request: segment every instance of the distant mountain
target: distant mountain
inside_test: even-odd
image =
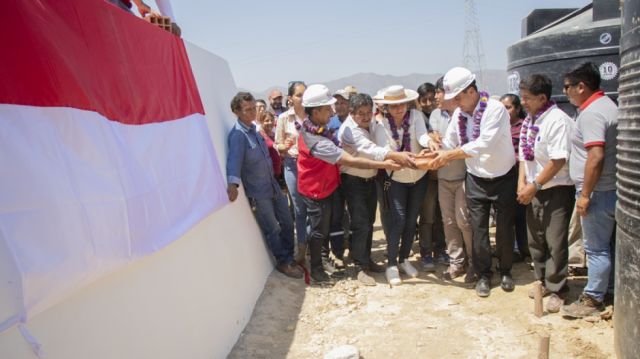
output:
[[[323,82],[332,91],[351,85],[355,86],[359,92],[364,92],[373,96],[378,90],[384,87],[396,84],[400,84],[408,88],[416,90],[422,83],[427,82],[434,83],[443,74],[411,74],[403,76],[383,75],[372,73],[360,73],[331,81]],[[488,89],[492,95],[503,95],[507,90],[507,72],[503,70],[485,70],[485,81],[489,87],[480,85],[481,89]],[[267,99],[268,95],[272,88],[278,88],[286,95],[286,88],[279,86],[273,86],[261,92],[252,92],[256,98]]]

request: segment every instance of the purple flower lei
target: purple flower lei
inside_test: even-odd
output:
[[[555,106],[555,102],[551,101],[547,101],[543,106],[533,117],[529,113],[523,122],[520,133],[520,147],[526,161],[533,161],[535,157],[534,154],[534,150],[536,138],[539,131],[539,127],[534,124],[540,116],[552,107]]]
[[[480,134],[480,124],[483,114],[486,110],[487,104],[489,98],[489,94],[484,91],[479,91],[480,98],[479,107],[478,111],[475,111],[473,115],[472,141],[478,138]],[[469,138],[467,136],[467,121],[466,117],[462,114],[461,110],[458,118],[459,134],[460,140],[460,144],[463,145],[469,142]]]
[[[402,146],[400,143],[398,129],[394,120],[391,115],[387,114],[387,119],[392,133],[392,137],[395,141],[397,146],[396,151],[404,151],[411,152],[411,145],[409,128],[410,126],[410,111],[407,111],[404,117],[401,126],[403,130]]]
[[[312,121],[307,117],[303,122],[302,126],[306,132],[324,137],[330,140],[337,146],[339,146],[339,142],[332,129],[328,129],[326,126],[320,126],[312,123]]]

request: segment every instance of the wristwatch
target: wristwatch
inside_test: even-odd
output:
[[[540,191],[542,189],[543,185],[539,183],[538,184],[535,180],[531,183],[536,187],[536,191]]]

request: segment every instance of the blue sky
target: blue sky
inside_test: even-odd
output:
[[[184,38],[228,60],[238,86],[253,91],[262,91],[273,85],[284,85],[291,80],[303,80],[308,83],[328,81],[361,72],[373,72],[381,74],[404,75],[412,73],[444,73],[448,68],[462,64],[464,36],[464,0],[426,0],[366,1],[362,0],[340,1],[252,1],[173,0],[172,4],[175,15],[183,31]],[[583,7],[590,0],[475,0],[487,67],[493,69],[506,69],[506,48],[520,38],[522,19],[535,8]]]

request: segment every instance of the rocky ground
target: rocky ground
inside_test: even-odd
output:
[[[450,282],[441,279],[441,273],[446,267],[439,267],[436,273],[421,272],[418,278],[404,280],[403,285],[391,288],[387,284],[383,274],[376,274],[377,285],[373,287],[362,286],[353,276],[339,281],[332,287],[307,286],[302,280],[292,280],[275,271],[269,277],[249,323],[230,354],[229,358],[322,358],[327,352],[342,345],[350,345],[358,348],[361,358],[537,358],[540,337],[550,335],[550,358],[614,358],[612,321],[595,318],[588,320],[566,320],[559,314],[546,313],[540,318],[533,316],[534,304],[527,294],[533,282],[533,275],[527,263],[517,263],[512,271],[517,286],[514,292],[506,293],[500,289],[497,276],[493,278],[494,285],[489,298],[478,298],[475,291],[460,279]],[[385,243],[380,230],[374,236],[374,258],[383,263]],[[569,300],[575,301],[585,283],[585,277],[571,277]],[[412,260],[418,269],[418,256],[414,256]]]

